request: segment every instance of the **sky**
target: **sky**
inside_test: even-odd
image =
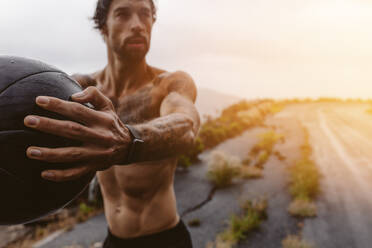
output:
[[[372,98],[372,2],[368,0],[227,0],[159,0],[158,20],[154,26],[151,49],[147,58],[149,64],[171,71],[182,70],[188,72],[194,79],[198,87],[209,88],[225,93],[247,98],[341,97],[346,98]],[[38,59],[58,67],[68,73],[90,73],[100,69],[106,65],[106,47],[99,33],[93,29],[93,23],[89,18],[93,15],[96,0],[0,0],[0,54],[13,55]]]

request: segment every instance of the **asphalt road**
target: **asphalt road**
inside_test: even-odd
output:
[[[304,229],[304,237],[318,246],[327,248],[340,247],[366,248],[371,247],[372,241],[372,142],[372,116],[365,112],[371,106],[360,104],[347,105],[339,104],[315,104],[306,106],[307,110],[302,112],[299,118],[309,129],[311,143],[313,147],[313,157],[323,176],[321,183],[322,193],[318,200],[318,218],[306,221]]]
[[[299,230],[298,224],[299,220],[293,218],[287,212],[287,208],[291,200],[288,193],[286,168],[299,158],[299,146],[303,143],[302,126],[308,127],[310,137],[310,142],[313,148],[313,159],[316,163],[322,175],[321,182],[321,193],[317,200],[318,218],[304,220],[303,238],[319,248],[365,248],[372,247],[372,199],[371,195],[372,187],[372,116],[365,112],[370,106],[362,104],[321,103],[323,104],[306,104],[290,106],[280,113],[268,119],[266,125],[275,126],[277,132],[285,134],[286,140],[285,144],[275,147],[287,158],[283,162],[271,157],[264,170],[264,178],[243,182],[237,182],[230,188],[217,191],[212,200],[200,209],[191,213],[184,218],[185,222],[197,217],[201,222],[201,226],[196,228],[190,228],[195,248],[204,248],[209,241],[213,241],[217,234],[225,229],[230,215],[239,212],[239,199],[266,196],[269,202],[268,213],[268,220],[263,223],[260,230],[253,233],[238,247],[259,247],[272,248],[281,247],[281,241],[289,234],[298,234]],[[202,162],[192,167],[188,172],[177,172],[175,184],[179,213],[205,200],[211,187],[206,178],[206,164]],[[42,248],[67,247],[74,244],[78,247],[91,247],[94,243],[102,241],[106,233],[106,224],[103,216],[99,216],[87,222],[77,226],[71,231],[63,234],[52,241],[45,244]],[[225,142],[216,148],[230,154],[244,158],[248,153],[250,149],[257,141],[257,135],[266,129],[256,128],[246,132],[241,136]],[[208,157],[207,151],[202,157]]]

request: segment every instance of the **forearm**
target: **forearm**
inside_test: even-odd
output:
[[[140,134],[142,139],[144,140],[144,144],[138,153],[134,155],[132,162],[141,162],[159,160],[165,159],[170,157],[174,157],[181,154],[189,149],[193,146],[195,137],[198,130],[198,124],[185,114],[179,113],[175,113],[166,116],[160,117],[148,123],[136,125],[134,127]]]

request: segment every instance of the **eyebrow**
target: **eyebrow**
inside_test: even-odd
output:
[[[114,13],[116,13],[124,10],[128,10],[131,8],[128,6],[121,6],[117,7],[115,10],[114,8]],[[142,6],[140,9],[140,11],[146,11],[151,12],[151,9],[150,8],[146,6],[147,7]]]
[[[131,9],[128,7],[119,7],[115,9],[114,12],[115,13],[126,10]]]

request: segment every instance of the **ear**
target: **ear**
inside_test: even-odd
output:
[[[101,34],[104,41],[107,42],[108,32],[107,26],[106,23],[100,31]]]

